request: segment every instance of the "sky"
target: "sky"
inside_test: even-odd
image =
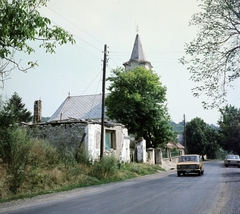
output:
[[[171,119],[176,123],[182,122],[184,114],[187,122],[196,117],[201,117],[207,124],[216,124],[220,116],[218,109],[204,110],[201,103],[205,98],[194,98],[190,90],[195,86],[193,82],[189,80],[190,76],[186,67],[179,63],[179,59],[184,55],[184,44],[193,40],[197,33],[197,28],[189,25],[192,15],[200,11],[198,0],[129,0],[49,0],[47,7],[39,9],[41,15],[49,18],[53,24],[63,28],[73,35],[76,45],[68,44],[57,47],[55,54],[50,54],[38,48],[38,44],[32,43],[36,53],[31,55],[21,54],[16,55],[23,66],[29,61],[37,61],[39,66],[24,73],[14,69],[11,74],[11,79],[5,81],[1,94],[6,98],[10,98],[14,92],[18,93],[26,107],[33,113],[34,100],[42,99],[42,117],[51,117],[57,109],[69,95],[73,96],[97,94],[102,93],[103,55],[104,44],[108,47],[106,78],[111,75],[111,70],[124,65],[130,58],[136,34],[139,34],[147,61],[151,62],[154,71],[160,76],[160,80],[167,89],[167,105]],[[235,89],[229,92],[228,100],[229,104],[239,107],[239,92]],[[236,87],[240,84],[235,82]]]

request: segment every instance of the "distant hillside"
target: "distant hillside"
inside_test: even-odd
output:
[[[172,121],[170,124],[173,128],[173,130],[177,132],[178,134],[182,134],[184,131],[184,122],[179,122],[178,124]],[[216,130],[220,128],[212,124],[210,125],[211,124],[206,124],[208,125],[214,129],[216,129]]]
[[[173,128],[173,130],[177,132],[178,134],[182,134],[184,130],[184,123],[183,122],[179,122],[178,124],[172,121],[170,124]]]
[[[42,117],[42,122],[47,122],[50,118],[51,117]]]

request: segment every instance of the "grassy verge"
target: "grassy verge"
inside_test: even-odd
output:
[[[14,146],[9,147],[14,151],[10,151],[12,155],[8,157],[12,162],[7,162],[0,159],[0,203],[21,198],[32,197],[38,195],[70,190],[83,187],[121,181],[136,177],[155,173],[159,171],[165,171],[160,166],[147,164],[133,163],[127,163],[119,165],[118,160],[113,156],[104,156],[102,160],[94,161],[94,162],[86,156],[83,147],[79,152],[77,156],[68,151],[60,151],[53,147],[45,141],[42,141],[25,137],[24,133],[21,134],[17,132],[14,139]],[[21,156],[18,155],[21,151]]]
[[[56,192],[66,191],[74,189],[113,182],[121,181],[141,176],[155,173],[159,171],[165,171],[161,167],[157,165],[153,165],[136,163],[127,163],[125,164],[121,164],[120,170],[116,164],[113,174],[100,178],[91,173],[89,176],[89,171],[93,170],[94,166],[95,165],[89,166],[78,164],[75,166],[68,169],[59,167],[49,168],[38,168],[37,172],[31,170],[26,174],[26,178],[22,185],[18,189],[16,193],[11,192],[7,186],[3,186],[6,180],[2,178],[0,185],[0,196],[1,194],[0,203],[4,202],[24,198],[29,198],[34,196]],[[0,173],[4,170],[0,166]]]

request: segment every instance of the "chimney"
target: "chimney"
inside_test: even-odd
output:
[[[36,100],[34,103],[34,124],[40,123],[42,120],[42,104],[41,100]]]

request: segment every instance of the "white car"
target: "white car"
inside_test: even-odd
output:
[[[240,159],[239,155],[227,155],[224,160],[224,163],[225,167],[232,166],[236,166],[240,167]]]

